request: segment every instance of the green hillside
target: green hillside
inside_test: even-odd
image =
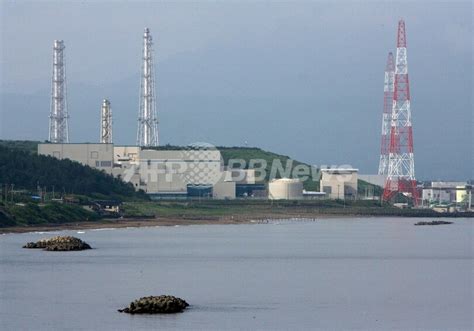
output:
[[[4,147],[17,150],[20,150],[36,154],[37,152],[37,147],[40,142],[39,141],[17,140],[0,140],[0,147]]]
[[[39,155],[32,153],[28,144],[14,142],[11,147],[6,147],[4,144],[0,145],[0,182],[4,185],[13,186],[15,190],[26,190],[37,192],[38,186],[45,187],[50,192],[54,186],[56,192],[68,194],[75,194],[103,198],[129,198],[137,195],[132,185],[115,178],[100,171],[67,159],[61,160],[52,157]]]
[[[41,204],[29,202],[30,203],[24,203],[8,204],[0,202],[0,227],[17,226],[27,226],[47,224],[58,224],[97,220],[101,217],[93,212],[89,211],[78,205],[71,205],[56,203]]]
[[[278,154],[262,150],[263,149],[252,147],[217,147],[221,153],[224,160],[224,164],[228,166],[229,160],[244,160],[246,164],[245,168],[259,168],[264,166],[258,163],[253,167],[249,164],[250,160],[264,160],[266,166],[265,168],[266,176],[265,180],[268,181],[271,171],[272,164],[276,161],[283,171],[287,169],[291,169],[288,177],[300,178],[304,175],[296,175],[293,170],[299,165],[303,165],[307,166],[307,169],[311,169],[311,175],[306,175],[307,178],[303,181],[304,188],[309,191],[315,191],[319,190],[319,183],[320,175],[319,170],[309,165],[292,159],[288,156]],[[282,173],[278,172],[275,177],[280,178],[282,177]]]

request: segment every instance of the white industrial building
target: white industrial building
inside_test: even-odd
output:
[[[422,193],[422,198],[423,202],[430,204],[448,204],[457,202],[457,201],[460,196],[457,192],[462,192],[465,187],[467,183],[465,182],[450,182],[434,181],[436,182],[431,182],[429,187],[423,188]]]
[[[326,169],[321,169],[320,191],[326,193],[326,196],[331,199],[357,199],[358,185],[358,169],[350,168],[330,168]]]
[[[184,197],[188,196],[190,186],[198,190],[208,189],[211,193],[208,195],[216,199],[234,199],[236,195],[236,185],[255,185],[255,171],[251,169],[232,169],[226,170],[223,165],[223,161],[218,150],[207,150],[203,152],[192,150],[163,150],[147,149],[134,146],[116,146],[112,144],[87,143],[79,144],[60,144],[44,143],[38,145],[38,154],[51,156],[60,159],[69,159],[105,172],[132,184],[136,190],[140,189],[155,198],[166,197]]]
[[[387,176],[385,175],[381,175],[377,174],[373,175],[359,174],[358,177],[358,179],[362,180],[369,183],[373,185],[376,185],[383,188],[385,185],[386,180]]]
[[[298,179],[282,178],[280,179],[274,179],[268,183],[268,198],[272,200],[299,200],[303,199],[303,183]]]
[[[114,161],[114,145],[112,144],[91,143],[77,144],[71,143],[63,144],[59,143],[55,144],[46,143],[44,144],[38,144],[38,155],[48,155],[60,159],[69,159],[91,167],[99,169],[111,175]]]

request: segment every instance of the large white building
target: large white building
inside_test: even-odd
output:
[[[194,186],[200,188],[210,188],[213,198],[220,199],[234,199],[236,192],[236,183],[233,176],[233,172],[224,170],[223,162],[219,150],[209,150],[201,151],[182,149],[184,150],[163,150],[145,149],[135,146],[116,146],[112,144],[98,144],[94,143],[74,144],[57,144],[45,143],[38,145],[38,154],[51,156],[60,159],[69,159],[105,172],[132,184],[136,190],[141,189],[152,196],[181,197],[187,196],[189,186]],[[245,173],[243,179],[236,177],[240,182],[252,181],[252,175]]]
[[[357,199],[358,185],[358,169],[350,168],[331,168],[327,169],[321,169],[320,191],[326,193],[326,196],[331,199]]]
[[[91,143],[79,144],[69,143],[65,144],[57,143],[59,144],[47,143],[38,145],[38,155],[48,155],[60,159],[69,159],[91,167],[99,169],[111,175],[114,162],[114,144],[109,144]]]

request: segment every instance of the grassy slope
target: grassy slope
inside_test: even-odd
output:
[[[348,201],[344,202],[340,200],[284,201],[250,200],[232,200],[228,201],[210,200],[202,200],[200,201],[169,201],[124,203],[125,217],[163,218],[190,219],[215,219],[230,218],[237,219],[242,218],[246,219],[251,218],[260,219],[278,217],[304,217],[311,218],[332,215],[365,216],[393,216],[416,217],[454,217],[458,216],[467,217],[466,213],[460,214],[447,214],[437,213],[431,210],[407,209],[399,209],[385,205],[381,206],[377,201]]]

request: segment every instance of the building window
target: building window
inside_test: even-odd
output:
[[[332,192],[332,187],[330,186],[323,186],[323,192],[325,192],[327,194],[331,194]]]
[[[90,154],[91,159],[98,159],[98,152],[96,151],[92,151]]]
[[[100,164],[101,167],[110,167],[112,166],[112,162],[110,161],[101,161]]]
[[[100,162],[99,161],[95,161],[95,166],[98,167],[100,166]]]

